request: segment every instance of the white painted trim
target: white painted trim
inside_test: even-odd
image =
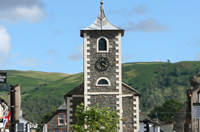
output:
[[[67,131],[69,131],[71,126],[70,123],[71,121],[72,123],[72,119],[69,118],[73,116],[73,115],[69,112],[73,110],[73,109],[69,107],[73,104],[69,101],[73,99],[72,97],[67,97]]]
[[[122,97],[129,97],[133,96],[133,94],[123,94]]]
[[[107,38],[103,36],[102,36],[98,38],[96,43],[97,45],[97,53],[102,53],[109,52],[109,42]],[[106,41],[107,46],[106,44],[107,47],[107,50],[105,51],[99,51],[99,41],[101,38],[104,38]]]
[[[139,131],[139,97],[137,96],[133,96],[133,100],[136,100],[134,101],[133,101],[133,105],[136,105],[134,106],[133,107],[133,112],[134,110],[136,111],[132,114],[137,116],[136,117],[136,118],[133,116],[135,118],[132,120],[137,122],[133,124],[133,128],[134,127],[138,128],[133,130],[135,131]]]
[[[59,113],[58,116],[58,125],[64,125],[65,123],[65,117],[64,113]],[[63,116],[63,123],[60,123],[60,119],[59,115],[62,114]]]
[[[116,56],[119,56],[116,58],[116,62],[117,61],[119,62],[115,65],[119,68],[117,70],[116,68],[116,72],[119,74],[116,76],[118,78],[115,80],[119,80],[115,82],[119,84],[119,86],[116,86],[116,89],[119,89],[119,92],[122,92],[122,82],[121,67],[121,33],[118,33],[118,35],[114,37],[117,39],[118,39],[115,43],[117,44],[116,49],[117,50],[119,51],[117,53],[116,51]]]
[[[117,33],[119,34],[114,37],[118,40],[115,41],[115,43],[117,46],[116,45],[116,50],[118,50],[115,55],[119,57],[116,57],[116,61],[118,62],[116,65],[117,68],[118,66],[118,70],[116,67],[116,73],[118,73],[118,75],[116,75],[116,83],[119,85],[115,87],[117,88],[115,89],[119,89],[119,96],[116,97],[120,100],[118,101],[117,102],[118,106],[119,104],[118,111],[119,109],[120,118],[122,118],[122,78],[121,71],[122,73],[121,68],[121,33]],[[123,124],[121,120],[120,123],[120,128],[119,132],[122,132],[123,130]]]
[[[87,63],[90,62],[90,58],[87,57],[90,56],[90,46],[89,48],[90,41],[87,39],[91,39],[90,38],[89,34],[88,36],[87,33],[85,33],[83,34],[84,38],[84,107],[88,106],[90,103],[88,101],[88,97],[87,92],[88,94],[88,89],[90,89],[90,86],[87,85],[90,84],[90,81],[87,80],[90,78],[89,72],[90,74],[90,70],[86,67],[90,67],[90,64]]]
[[[72,95],[72,97],[84,97],[84,95]]]
[[[110,80],[108,78],[104,77],[100,77],[96,82],[96,86],[110,86],[111,84],[110,85]],[[103,79],[107,80],[108,84],[98,84],[98,82],[102,79]]]
[[[108,94],[114,94],[112,95],[120,94],[118,95],[122,94],[118,92],[89,92],[86,94],[91,95],[95,95]]]

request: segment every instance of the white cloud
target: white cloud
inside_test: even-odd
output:
[[[70,60],[77,61],[83,59],[83,45],[82,44],[78,45],[79,46],[75,49],[77,50],[76,53],[74,53],[68,56],[67,58]]]
[[[195,57],[194,60],[196,61],[200,61],[200,52],[198,52]]]
[[[11,47],[11,38],[7,31],[7,29],[2,25],[0,25],[0,67],[3,68],[7,65],[8,61],[8,59]]]
[[[23,66],[37,66],[38,64],[38,60],[36,58],[29,57],[21,59],[18,63]]]
[[[145,6],[137,6],[139,7],[135,7],[131,9],[123,8],[118,10],[112,11],[111,12],[111,13],[116,14],[122,14],[124,16],[130,17],[130,15],[135,14],[145,14],[147,11],[147,7]]]
[[[147,7],[145,6],[139,6],[136,8],[134,8],[130,11],[138,14],[143,14],[147,12]]]
[[[161,60],[157,59],[156,59],[152,62],[163,62]]]
[[[132,22],[129,22],[128,27],[126,27],[126,30],[129,31],[135,31],[148,32],[152,33],[156,32],[160,32],[169,30],[168,26],[163,24],[159,24],[158,20],[157,20],[153,18],[149,18],[149,19],[142,21],[138,22],[137,24]]]
[[[13,22],[17,22],[21,20],[26,20],[30,22],[37,22],[39,21],[45,16],[44,5],[40,0],[0,0],[0,19],[4,20],[5,21]]]

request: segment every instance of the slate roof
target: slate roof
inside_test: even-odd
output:
[[[140,93],[136,90],[128,85],[122,82],[122,85],[131,90],[135,92],[137,96],[138,94],[140,97]]]
[[[58,109],[59,110],[66,110],[67,109],[65,101]]]
[[[150,122],[159,126],[161,126],[161,124],[153,120],[149,117],[148,116],[141,112],[138,114],[140,114],[139,117],[139,121],[142,122],[146,121]]]
[[[105,12],[104,14],[103,1],[101,1],[101,5],[99,14],[97,18],[93,24],[81,30],[81,36],[83,36],[83,31],[90,30],[117,30],[122,31],[122,37],[124,33],[124,29],[119,28],[110,23],[106,17]]]
[[[64,95],[64,98],[69,97],[70,95],[70,97],[75,94],[78,95],[84,95],[84,83],[83,83],[79,85]]]
[[[164,132],[173,132],[173,124],[162,124],[163,125],[159,128]]]
[[[54,116],[55,115],[56,115],[58,111],[66,111],[67,110],[66,103],[64,101],[63,103],[54,113],[48,120],[41,125],[42,126],[51,120]]]

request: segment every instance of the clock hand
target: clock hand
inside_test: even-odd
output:
[[[106,64],[102,63],[102,65],[103,65],[107,67],[108,67]]]

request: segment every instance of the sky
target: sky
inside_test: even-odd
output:
[[[17,70],[26,71],[30,70],[34,71],[53,72],[67,73],[74,74],[83,72],[83,39],[80,35],[80,30],[89,26],[96,20],[100,10],[100,0],[70,0],[72,1],[64,0],[0,0],[0,70]],[[122,63],[141,62],[167,62],[168,58],[173,63],[184,61],[200,61],[200,0],[164,0],[160,1],[156,0],[108,0],[104,0],[104,9],[107,19],[114,25],[125,30],[124,36],[122,38]]]

